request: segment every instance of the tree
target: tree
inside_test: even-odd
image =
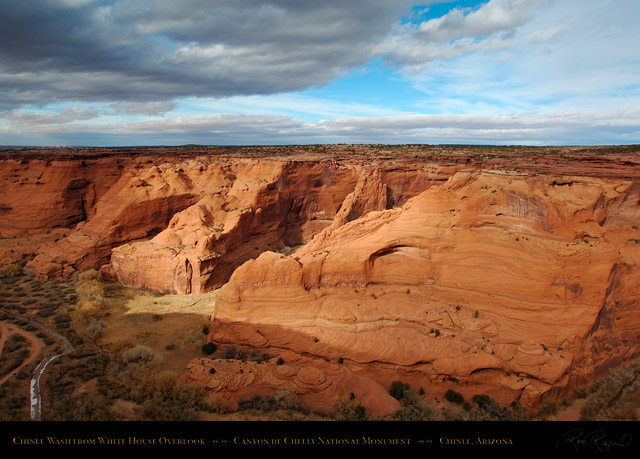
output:
[[[217,346],[214,343],[210,342],[202,346],[202,352],[207,355],[213,354],[217,350]]]
[[[409,389],[409,385],[404,383],[400,381],[393,381],[389,389],[389,394],[398,401],[403,398],[405,394],[405,391]]]

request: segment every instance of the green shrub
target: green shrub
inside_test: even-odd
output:
[[[217,351],[217,346],[213,343],[211,342],[209,342],[202,346],[202,352],[207,355],[210,355]]]
[[[464,397],[459,393],[451,389],[450,389],[446,392],[445,397],[446,399],[451,402],[461,404],[464,402]]]
[[[405,391],[409,389],[409,385],[404,383],[400,381],[393,381],[389,389],[389,395],[390,395],[397,400],[401,400],[405,395]]]
[[[480,408],[486,408],[496,403],[495,402],[491,397],[490,397],[486,395],[482,394],[478,395],[474,395],[473,400],[474,405],[478,406]]]

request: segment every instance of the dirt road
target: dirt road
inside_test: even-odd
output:
[[[15,315],[12,316],[24,322],[26,322],[38,327],[46,332],[56,339],[63,343],[64,349],[62,353],[47,357],[42,361],[38,365],[34,371],[31,381],[30,388],[30,412],[32,420],[40,421],[42,414],[42,405],[40,387],[40,379],[49,363],[58,358],[70,352],[74,349],[68,339],[53,329],[45,325],[28,318]],[[37,352],[32,353],[35,359]],[[30,359],[26,364],[34,359]]]

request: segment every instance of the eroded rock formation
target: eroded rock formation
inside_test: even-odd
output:
[[[514,402],[531,409],[579,381],[589,379],[618,362],[637,357],[640,283],[638,232],[640,189],[635,182],[565,177],[562,185],[550,178],[491,173],[463,172],[454,175],[446,184],[429,189],[397,209],[372,212],[336,228],[329,227],[291,257],[268,252],[238,268],[219,293],[213,324],[212,341],[269,349],[287,349],[320,359],[344,359],[350,371],[386,386],[398,378],[440,396],[450,387],[467,396],[485,392],[506,405]]]
[[[330,411],[337,397],[353,394],[368,411],[385,417],[400,406],[386,391],[393,380],[400,380],[439,398],[451,387],[468,398],[480,393],[534,410],[609,369],[638,357],[640,317],[640,162],[636,151],[530,150],[487,147],[476,152],[460,147],[333,146],[328,153],[311,146],[294,156],[278,147],[268,154],[202,152],[159,155],[131,152],[59,155],[41,154],[4,156],[0,177],[5,191],[0,200],[0,256],[3,262],[31,259],[27,265],[40,278],[68,277],[86,267],[101,267],[104,274],[125,284],[181,294],[200,293],[221,287],[211,325],[210,341],[285,357],[285,364],[198,359],[190,363],[184,378],[201,382],[233,402],[291,390],[315,410]]]

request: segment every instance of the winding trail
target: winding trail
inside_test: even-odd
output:
[[[4,384],[8,380],[13,377],[24,367],[32,363],[40,352],[43,347],[41,340],[36,337],[33,333],[23,330],[17,326],[2,322],[0,322],[0,353],[1,353],[7,338],[12,334],[17,334],[25,338],[30,348],[30,356],[22,362],[19,366],[0,379],[0,385]]]
[[[10,314],[14,317],[24,322],[30,323],[40,328],[62,342],[64,346],[64,350],[62,353],[47,357],[42,361],[38,365],[34,371],[30,385],[30,411],[31,419],[37,421],[41,421],[42,411],[42,407],[40,387],[40,379],[48,364],[54,360],[74,350],[74,348],[67,338],[60,334],[55,330],[45,325],[26,317]]]

